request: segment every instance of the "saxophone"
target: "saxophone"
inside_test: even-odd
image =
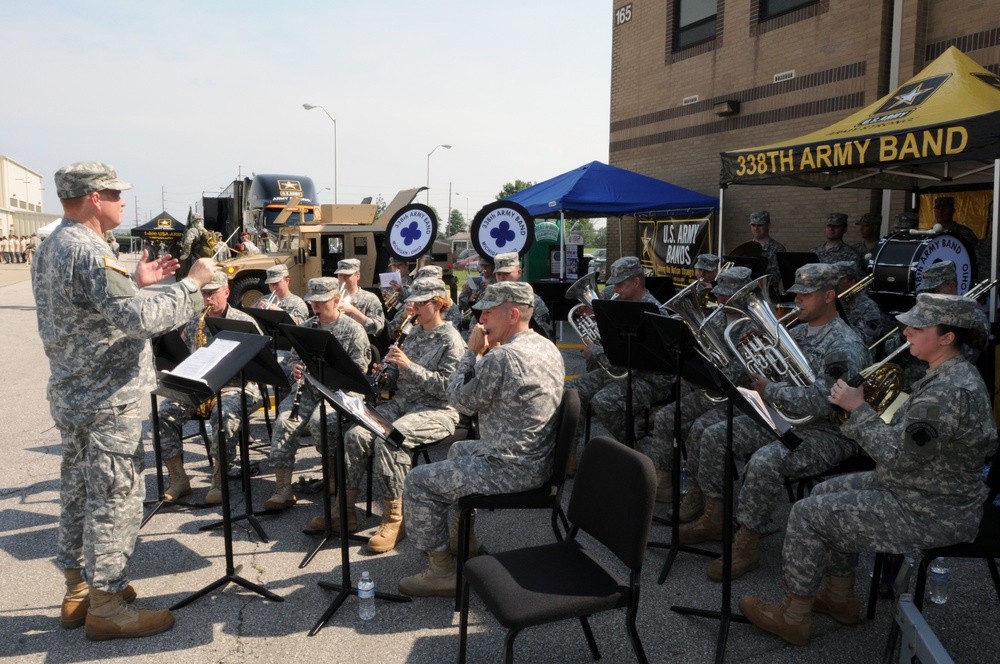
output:
[[[196,349],[204,346],[207,342],[207,336],[205,332],[205,319],[209,310],[207,305],[200,314],[194,342]],[[216,397],[213,396],[208,399],[197,406],[195,412],[198,417],[207,420],[216,404]]]

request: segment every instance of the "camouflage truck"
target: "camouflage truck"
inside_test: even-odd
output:
[[[390,258],[385,245],[386,226],[396,211],[412,202],[422,187],[400,191],[376,219],[377,206],[373,204],[359,204],[321,205],[317,216],[314,208],[302,208],[294,198],[288,201],[283,212],[275,218],[278,228],[278,250],[267,254],[237,257],[219,263],[218,268],[226,273],[230,281],[230,302],[236,306],[252,306],[270,291],[265,283],[266,269],[277,264],[285,264],[289,271],[292,292],[303,296],[309,279],[334,275],[339,260],[353,258],[360,260],[362,277],[359,284],[364,288],[377,290],[379,273],[387,271]],[[436,240],[432,247],[431,262],[445,268],[446,278],[450,276],[450,246],[445,242]]]

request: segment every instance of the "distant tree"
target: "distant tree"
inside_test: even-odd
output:
[[[467,228],[464,216],[458,209],[452,209],[450,218],[449,218],[446,232],[446,236],[450,237],[465,230]]]
[[[506,198],[518,192],[533,186],[536,183],[523,181],[518,179],[511,183],[506,183],[496,197],[498,201]]]
[[[571,234],[578,234],[582,236],[585,247],[591,247],[595,246],[595,240],[597,232],[593,225],[593,220],[587,219],[567,220],[567,232]]]
[[[607,227],[605,226],[595,231],[593,243],[588,246],[599,248],[606,248],[607,242]]]
[[[381,195],[382,194],[378,194],[375,200],[376,210],[375,219],[379,218],[385,210],[387,206],[387,203]]]
[[[189,209],[186,222],[188,226],[190,226],[193,220],[193,214],[194,216],[193,210],[190,204],[189,205]]]

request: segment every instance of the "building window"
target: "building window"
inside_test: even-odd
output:
[[[676,4],[677,26],[675,34],[675,51],[714,39],[716,35],[716,24],[717,0],[677,0]]]
[[[764,19],[776,16],[793,10],[803,6],[817,3],[819,0],[761,0],[760,5],[760,18]]]

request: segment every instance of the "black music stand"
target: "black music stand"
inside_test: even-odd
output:
[[[317,634],[350,595],[357,591],[351,580],[346,521],[347,517],[345,452],[343,442],[343,429],[346,423],[353,423],[363,427],[379,438],[398,446],[402,446],[403,436],[383,415],[360,400],[339,390],[335,392],[311,376],[306,376],[306,380],[324,397],[320,403],[321,435],[321,448],[323,452],[324,484],[327,484],[329,466],[326,404],[330,403],[338,413],[340,422],[336,460],[336,474],[338,485],[341,561],[342,576],[339,584],[322,581],[317,582],[320,587],[339,592],[310,631],[309,636]],[[375,598],[398,602],[411,602],[410,597],[376,591]],[[329,500],[324,507],[328,533],[331,516]]]
[[[157,375],[159,386],[154,392],[195,407],[212,396],[216,396],[219,422],[223,419],[221,389],[239,374],[241,382],[245,384],[247,367],[258,356],[271,357],[266,351],[268,340],[260,335],[250,335],[224,331],[215,336],[210,343],[199,349],[172,371],[160,371]],[[231,507],[228,481],[222,481],[222,512],[225,548],[226,574],[219,579],[172,606],[171,610],[179,609],[220,587],[232,582],[274,601],[284,601],[281,597],[239,576],[233,558]],[[216,462],[220,471],[224,469],[226,454],[221,425],[217,434],[218,457]]]
[[[294,319],[284,310],[274,310],[250,307],[241,310],[254,319],[265,335],[269,335],[272,340],[271,348],[276,357],[278,352],[291,350],[291,345],[287,338],[281,334],[280,325],[296,325]]]
[[[626,440],[620,442],[634,449],[634,426],[632,406],[633,388],[632,374],[633,368],[633,347],[637,342],[646,319],[645,313],[658,313],[656,305],[650,302],[640,302],[596,299],[591,303],[601,337],[601,343],[608,359],[614,366],[621,366],[627,369],[626,381],[625,418]]]
[[[176,506],[191,509],[203,509],[211,506],[204,504],[197,504],[179,500],[167,501],[164,494],[165,489],[163,476],[157,394],[151,391],[151,430],[155,460],[158,498],[151,501],[144,501],[144,507],[152,504],[152,509],[145,514],[140,524],[140,529],[165,506]],[[156,371],[168,371],[173,369],[190,355],[190,351],[177,330],[173,330],[154,339],[152,343]]]
[[[366,377],[332,334],[321,329],[282,325],[280,330],[287,337],[309,373],[317,379],[319,383],[335,390],[339,389],[360,393],[368,403],[374,402],[374,389]],[[305,568],[320,550],[333,538],[331,497],[329,491],[329,480],[333,475],[329,466],[328,438],[322,434],[320,442],[322,473],[322,503],[326,525],[319,543],[300,563],[299,568]],[[343,519],[346,519],[346,482],[339,477],[337,491]],[[340,422],[338,440],[338,458],[343,456],[343,423]],[[346,539],[341,536],[341,551],[347,556]],[[367,541],[364,537],[350,535],[350,540]],[[324,433],[326,424],[324,408],[321,426]],[[306,535],[315,535],[318,531],[304,530]],[[341,520],[342,530],[346,530],[346,520]]]
[[[820,262],[817,254],[813,252],[779,252],[775,254],[783,287],[786,292],[795,282],[795,274],[797,270],[805,265]]]
[[[241,428],[239,444],[239,450],[241,466],[241,487],[244,494],[244,514],[234,517],[231,521],[247,520],[255,530],[263,542],[269,542],[268,538],[256,517],[259,513],[253,511],[249,454],[249,420],[246,387],[247,381],[287,388],[288,384],[287,378],[269,348],[259,352],[246,366],[241,378]],[[253,324],[246,321],[217,318],[206,318],[206,324],[215,337],[226,331],[260,336],[258,330]],[[214,522],[198,528],[203,531],[218,528],[223,522]],[[223,469],[224,482],[228,480]],[[222,426],[220,418],[220,436]]]

